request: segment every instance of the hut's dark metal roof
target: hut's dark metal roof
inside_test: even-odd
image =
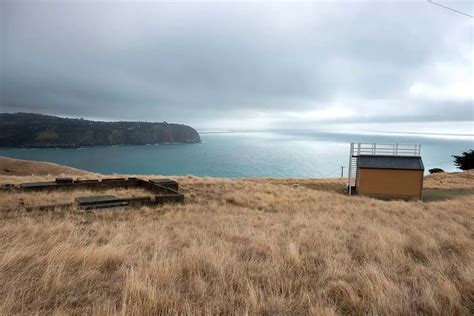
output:
[[[417,156],[393,156],[371,155],[360,155],[357,160],[357,164],[358,168],[375,169],[392,169],[415,170],[424,170],[424,166],[421,157]]]

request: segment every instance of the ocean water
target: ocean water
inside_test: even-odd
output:
[[[458,136],[423,134],[369,134],[365,133],[312,131],[313,132],[263,132],[241,133],[201,133],[202,144],[168,144],[135,146],[129,145],[91,147],[75,149],[34,149],[0,148],[0,155],[21,159],[44,161],[57,163],[104,174],[127,174],[186,175],[241,178],[246,177],[298,177],[302,178],[325,177],[340,177],[341,166],[345,166],[346,174],[349,157],[350,142],[409,143],[418,143],[422,145],[421,152],[426,171],[430,168],[439,167],[449,171],[456,171],[451,155],[460,154],[464,151],[474,148],[474,138],[470,136]]]

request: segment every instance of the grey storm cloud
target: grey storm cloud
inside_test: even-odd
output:
[[[474,49],[473,20],[425,2],[352,1],[332,2],[218,2],[15,1],[3,0],[1,4],[1,112],[23,111],[107,119],[163,120],[214,126],[224,125],[233,120],[239,125],[251,120],[261,120],[272,126],[285,122],[291,124],[325,121],[424,121],[473,120]],[[448,2],[452,6],[471,12],[473,7],[471,2]]]

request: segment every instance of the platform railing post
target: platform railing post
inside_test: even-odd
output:
[[[351,195],[351,189],[352,185],[351,184],[352,166],[352,160],[354,152],[354,144],[355,143],[351,142],[350,149],[349,163],[348,172],[348,194]]]

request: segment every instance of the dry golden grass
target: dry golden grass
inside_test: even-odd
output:
[[[100,195],[112,195],[120,197],[128,197],[151,196],[152,194],[147,190],[140,188],[112,188],[110,189],[98,189],[62,190],[46,192],[37,191],[25,192],[16,192],[0,191],[0,211],[5,211],[18,209],[22,207],[29,208],[29,207],[50,205],[57,204],[62,204],[73,203],[76,197]]]
[[[6,157],[0,156],[0,175],[15,176],[43,175],[58,176],[66,174],[71,175],[78,176],[93,175],[93,173],[82,170],[77,169],[56,164],[47,162],[39,162],[15,159]]]
[[[425,188],[436,189],[474,189],[474,170],[469,170],[469,171],[453,173],[436,173],[425,177]]]
[[[28,213],[21,207],[0,217],[0,314],[67,313],[147,315],[160,313],[209,314],[347,314],[468,314],[474,313],[474,202],[472,173],[427,177],[426,187],[442,191],[447,181],[449,190],[463,190],[468,193],[427,202],[384,201],[361,197],[349,197],[339,193],[339,180],[237,180],[185,177],[177,178],[186,196],[186,204],[121,211],[103,211],[88,213],[75,209]],[[0,208],[11,203],[1,199]],[[13,182],[2,176],[1,182]]]

